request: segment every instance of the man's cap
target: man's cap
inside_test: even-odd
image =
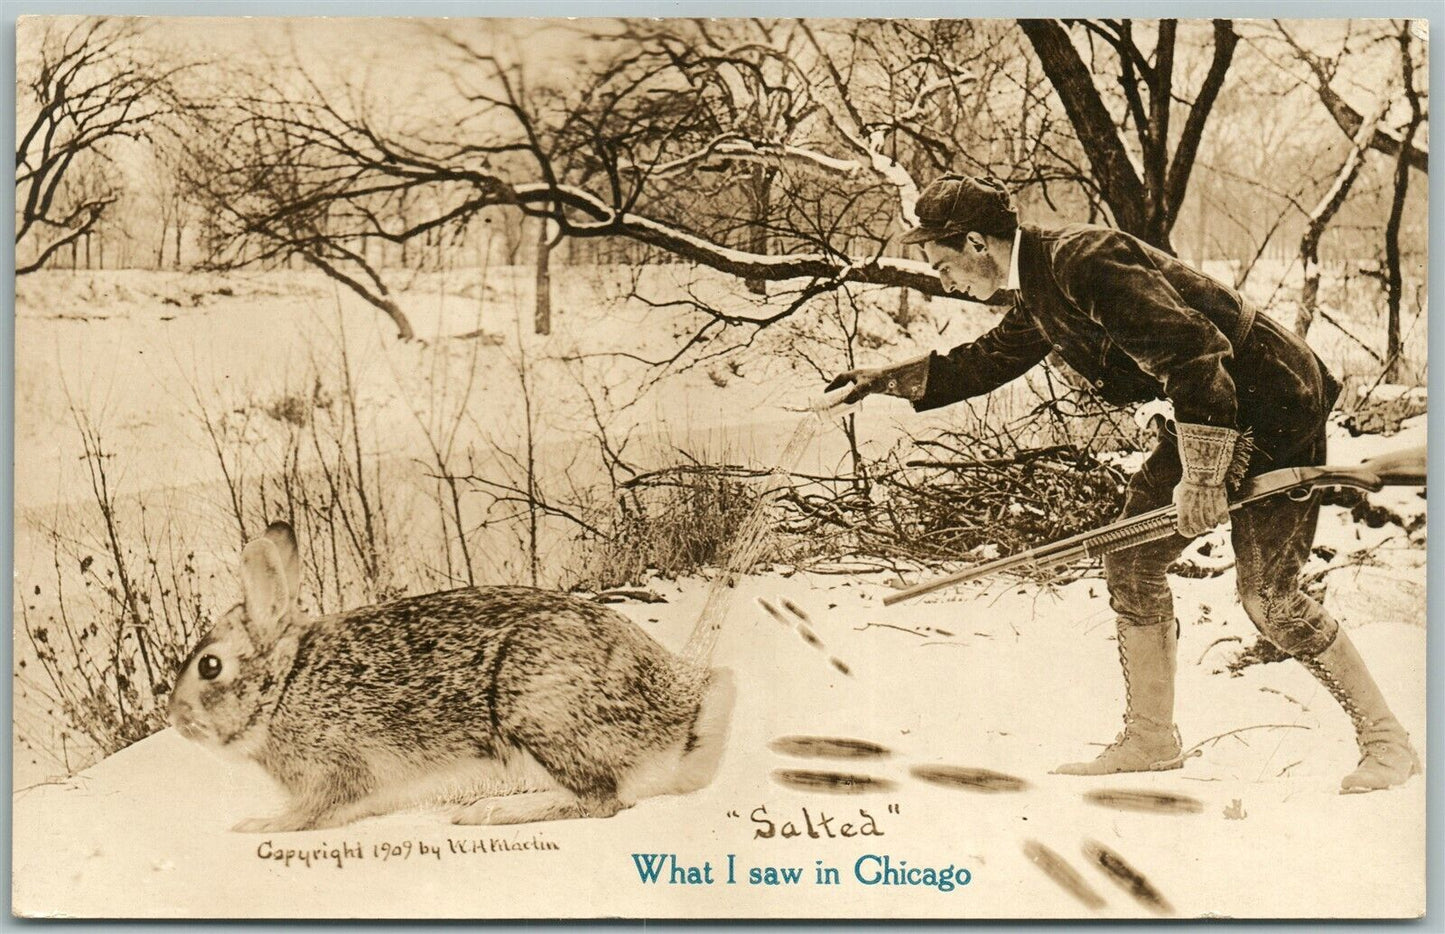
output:
[[[973,177],[955,174],[949,174],[933,181],[920,193],[915,208],[920,226],[902,235],[900,241],[907,244],[916,244],[939,240],[972,231],[993,236],[1010,236],[1017,226],[1017,211],[1012,197],[1001,181],[991,177]]]

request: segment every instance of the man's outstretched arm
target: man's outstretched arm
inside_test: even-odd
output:
[[[943,355],[935,352],[893,365],[849,370],[838,375],[826,388],[830,392],[852,383],[855,389],[842,401],[852,404],[873,393],[893,395],[911,401],[916,411],[924,411],[987,393],[1019,376],[1043,360],[1049,349],[1049,344],[1027,315],[1016,307],[1009,311],[997,325],[974,341],[960,345]]]

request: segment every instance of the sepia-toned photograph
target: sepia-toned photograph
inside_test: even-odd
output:
[[[35,918],[660,919],[980,919],[1419,918],[1426,912],[1426,501],[1429,22],[1418,19],[219,18],[31,15],[16,20],[12,911]]]

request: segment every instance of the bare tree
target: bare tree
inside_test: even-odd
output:
[[[1352,35],[1347,31],[1338,54],[1332,57],[1321,54],[1305,46],[1285,23],[1275,20],[1275,26],[1278,33],[1299,60],[1307,66],[1313,78],[1319,99],[1341,130],[1352,139],[1359,135],[1367,119],[1344,99],[1336,85],[1342,61],[1350,47]],[[1371,148],[1390,156],[1402,156],[1409,167],[1428,173],[1428,148],[1417,143],[1413,138],[1405,141],[1403,131],[1379,125],[1366,137]]]
[[[1206,122],[1226,77],[1239,39],[1230,20],[1213,20],[1213,52],[1209,67],[1184,112],[1184,125],[1175,137],[1170,128],[1176,100],[1182,90],[1175,85],[1179,22],[1175,20],[1158,20],[1150,54],[1139,43],[1132,20],[1080,21],[1094,65],[1086,65],[1065,21],[1021,20],[1019,24],[1037,54],[1074,127],[1117,226],[1171,252],[1170,234],[1182,205]],[[1112,112],[1094,78],[1108,73],[1092,45],[1101,40],[1111,54],[1110,70],[1123,95],[1123,113]],[[1125,132],[1131,123],[1140,160],[1136,167]]]
[[[18,276],[42,268],[57,252],[88,237],[120,195],[120,182],[112,165],[122,143],[148,140],[160,120],[174,110],[170,81],[185,65],[162,64],[142,47],[140,20],[103,17],[32,17],[17,22],[18,48],[33,53],[17,62],[16,247]]]
[[[1300,242],[1300,258],[1303,271],[1303,282],[1299,310],[1295,323],[1295,330],[1301,337],[1306,336],[1318,310],[1318,296],[1321,276],[1319,245],[1327,228],[1344,203],[1364,164],[1365,152],[1377,125],[1388,107],[1389,95],[1382,95],[1380,103],[1371,115],[1364,120],[1331,184],[1308,215],[1306,228]]]
[[[195,110],[193,189],[207,208],[211,265],[222,268],[299,258],[323,270],[392,317],[403,337],[411,333],[372,245],[439,241],[463,242],[468,228],[506,208],[549,221],[549,240],[621,242],[637,262],[660,256],[711,268],[746,282],[759,297],[748,309],[689,299],[672,307],[701,314],[701,325],[680,352],[701,347],[718,328],[764,328],[787,317],[813,297],[857,282],[943,294],[936,276],[920,261],[886,255],[890,238],[911,216],[921,177],[941,169],[992,167],[1020,157],[1019,186],[1089,185],[1078,165],[1053,156],[1070,143],[1057,129],[1043,134],[1053,149],[1020,142],[1048,123],[1041,76],[1009,46],[1007,24],[858,21],[671,21],[588,23],[588,61],[571,72],[550,67],[540,80],[525,67],[526,36],[507,38],[490,25],[450,24],[434,28],[435,58],[456,89],[456,105],[446,115],[383,112],[355,88],[322,87],[302,70],[227,82],[227,99]],[[538,282],[546,286],[548,252],[538,240]],[[544,287],[537,293],[539,326],[549,318]],[[762,282],[789,283],[768,296]]]
[[[1033,62],[1019,33],[1004,23],[884,21],[626,21],[521,28],[580,31],[589,54],[570,71],[552,66],[541,81],[525,67],[528,36],[499,37],[493,26],[454,22],[435,27],[433,59],[457,92],[445,115],[384,113],[357,91],[270,76],[209,114],[208,167],[195,180],[225,228],[213,261],[225,266],[300,257],[343,282],[400,323],[400,310],[367,245],[446,237],[457,241],[496,207],[547,220],[556,237],[579,243],[609,239],[635,264],[665,258],[743,280],[757,297],[637,296],[699,322],[675,355],[654,362],[696,361],[719,330],[756,331],[787,318],[817,296],[858,285],[883,285],[942,296],[942,285],[924,262],[890,253],[890,240],[912,216],[921,184],[941,170],[1003,171],[1008,182],[1051,206],[1085,204],[1092,220],[1105,205],[1125,227],[1167,244],[1210,109],[1230,62],[1235,37],[1226,20],[1214,24],[1209,66],[1175,133],[1171,113],[1189,67],[1174,62],[1174,51],[1195,41],[1163,23],[1151,64],[1123,24],[1099,26],[1116,40],[1125,95],[1107,128],[1129,172],[1125,129],[1142,112],[1143,177],[1135,176],[1132,196],[1115,167],[1102,174],[1096,144],[1076,139],[1049,88],[1065,78]],[[1093,84],[1061,94],[1067,110],[1079,94],[1105,106]],[[1043,34],[1062,33],[1074,63],[1083,66],[1062,25],[1042,24]],[[767,295],[761,283],[787,284]]]
[[[154,145],[142,185],[146,207],[153,215],[157,228],[154,232],[154,269],[165,268],[167,251],[172,255],[171,268],[181,268],[183,264],[183,245],[186,231],[194,217],[194,207],[188,198],[179,161],[184,158],[182,147],[171,145]]]
[[[1401,136],[1395,164],[1393,194],[1385,235],[1387,298],[1387,319],[1386,378],[1398,382],[1403,369],[1400,314],[1403,290],[1400,242],[1400,229],[1408,192],[1413,141],[1425,119],[1420,92],[1416,86],[1410,20],[1398,25],[1399,58],[1405,95],[1409,105],[1409,119]]]
[[[781,168],[779,160],[763,157],[761,153],[786,151],[801,123],[817,110],[796,67],[796,56],[805,40],[799,24],[751,19],[715,21],[685,20],[628,23],[624,34],[644,49],[664,53],[671,61],[671,69],[686,78],[688,90],[703,89],[702,100],[709,107],[708,125],[714,150],[700,158],[675,163],[670,169],[686,171],[690,161],[717,175],[714,185],[724,189],[736,189],[738,195],[725,200],[742,209],[735,223],[740,242],[755,255],[768,255],[773,211],[773,187]],[[754,294],[766,295],[766,280],[750,279],[744,284]]]
[[[416,334],[367,248],[373,241],[404,243],[446,223],[431,218],[411,224],[402,195],[414,182],[414,168],[399,152],[388,149],[363,118],[335,103],[313,82],[308,98],[294,101],[292,92],[268,81],[262,81],[227,102],[193,107],[188,115],[191,128],[184,177],[188,196],[204,206],[215,227],[206,264],[214,269],[277,263],[296,257],[337,281],[391,318],[402,340],[413,339]],[[366,178],[369,166],[386,168]]]
[[[193,189],[223,231],[213,242],[212,265],[265,264],[296,255],[347,285],[396,321],[402,336],[412,333],[381,272],[367,257],[367,242],[405,243],[435,232],[458,235],[488,208],[505,205],[551,221],[560,235],[578,239],[620,237],[746,279],[810,279],[799,300],[847,280],[909,286],[941,293],[937,278],[921,264],[881,257],[886,232],[874,233],[875,255],[859,263],[832,241],[840,210],[861,196],[814,180],[791,200],[802,240],[816,248],[783,256],[760,255],[728,246],[726,210],[699,206],[729,204],[708,172],[679,172],[677,164],[707,166],[716,151],[731,159],[819,163],[815,151],[769,152],[737,134],[722,140],[708,96],[717,86],[692,82],[664,44],[642,49],[626,36],[613,38],[623,50],[568,88],[530,87],[520,66],[449,32],[443,37],[453,57],[452,73],[470,113],[443,126],[414,122],[388,128],[361,97],[305,84],[305,95],[268,80],[214,108],[198,111]],[[846,177],[880,159],[862,140],[866,159],[822,160],[824,168]],[[896,210],[874,205],[870,224],[896,224]],[[759,325],[786,317],[786,308],[749,323]],[[410,199],[406,213],[396,208],[403,196]]]

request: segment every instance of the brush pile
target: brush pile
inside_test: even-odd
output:
[[[951,434],[920,443],[906,458],[895,452],[875,463],[865,464],[857,476],[794,485],[780,496],[786,531],[806,537],[819,557],[850,555],[920,561],[979,560],[1009,555],[1105,524],[1119,515],[1128,474],[1084,448],[1068,443],[1012,450]],[[933,456],[919,457],[919,448]]]

